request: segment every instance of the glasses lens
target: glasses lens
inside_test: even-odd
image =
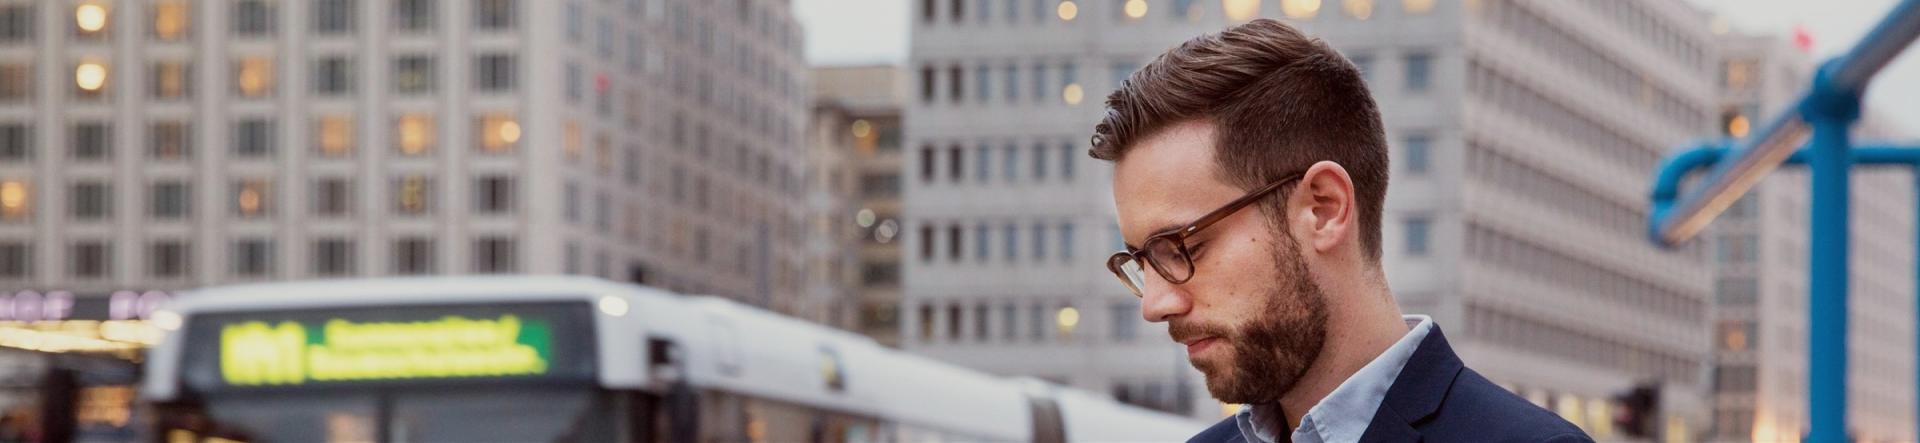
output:
[[[1123,252],[1111,257],[1108,266],[1136,296],[1143,296],[1144,278],[1144,270],[1139,261],[1130,254]]]
[[[1186,282],[1193,275],[1193,265],[1180,244],[1169,237],[1156,237],[1147,243],[1143,252],[1154,267],[1171,283],[1177,284]]]

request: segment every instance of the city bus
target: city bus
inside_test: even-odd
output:
[[[607,442],[1180,441],[1209,424],[1115,402],[1106,396],[1049,385],[1035,380],[1001,378],[907,354],[855,335],[710,296],[690,296],[592,278],[549,276],[463,276],[271,283],[225,286],[185,292],[151,316],[165,336],[148,354],[141,396],[154,413],[154,440],[169,442],[459,442],[498,441]]]

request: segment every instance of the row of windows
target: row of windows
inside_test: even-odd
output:
[[[1646,215],[1644,209],[1637,205],[1628,205],[1597,194],[1558,175],[1525,163],[1475,140],[1469,142],[1466,163],[1466,176],[1527,198],[1540,205],[1551,207],[1573,218],[1595,224],[1628,238],[1637,238],[1644,234]]]
[[[145,263],[144,275],[158,279],[190,278],[202,260],[196,258],[192,242],[185,240],[160,240],[147,244],[141,261]],[[274,239],[255,238],[235,240],[230,245],[227,270],[232,276],[249,278],[272,277],[281,269],[277,261],[281,256]],[[314,239],[308,244],[310,272],[318,276],[349,276],[365,272],[358,263],[358,242],[344,238],[326,237]],[[401,275],[422,275],[443,272],[438,241],[429,237],[404,237],[390,242],[391,273]],[[111,279],[115,273],[114,244],[106,241],[78,241],[69,245],[66,256],[66,276],[78,279]],[[473,259],[468,269],[480,273],[509,273],[518,271],[517,247],[514,239],[507,237],[481,237],[473,240]],[[0,242],[0,279],[32,278],[37,273],[35,245],[16,242]]]
[[[1522,120],[1529,121],[1600,158],[1626,167],[1636,173],[1652,173],[1664,147],[1637,142],[1631,137],[1576,112],[1509,77],[1474,60],[1469,62],[1468,75],[1468,92]]]
[[[362,90],[355,57],[340,55],[323,55],[311,61],[310,92],[321,97],[349,96]],[[391,91],[401,96],[436,93],[440,82],[437,56],[421,54],[399,55],[391,59]],[[265,55],[242,56],[232,63],[232,92],[241,98],[270,98],[275,96],[279,76],[274,57]],[[162,101],[192,99],[194,80],[192,62],[177,60],[154,61],[147,67],[147,93],[150,98]],[[472,91],[488,93],[514,92],[519,82],[516,55],[504,53],[485,53],[473,57]],[[107,101],[112,95],[114,74],[109,63],[87,56],[73,66],[72,72],[73,98],[84,101]],[[32,101],[37,93],[33,66],[29,63],[0,60],[0,102]]]
[[[1017,24],[1030,20],[1041,24],[1053,20],[1072,21],[1084,15],[1083,9],[1106,5],[1117,23],[1135,23],[1157,13],[1178,21],[1197,22],[1205,18],[1209,11],[1208,1],[1196,0],[921,0],[919,7],[921,23],[934,24],[944,19],[953,24],[971,23],[984,24],[996,23]],[[1278,0],[1281,12],[1291,20],[1309,20],[1318,16],[1323,6],[1331,7],[1336,1],[1347,17],[1362,20],[1373,18],[1379,3],[1399,3],[1402,14],[1423,15],[1431,12],[1437,3],[1433,0]],[[1260,15],[1260,0],[1227,0],[1219,3],[1219,12],[1232,21],[1248,20]]]
[[[942,67],[931,64],[923,65],[919,72],[919,90],[922,103],[934,103],[942,99],[953,104],[971,102],[977,104],[1000,102],[1009,104],[1028,103],[1047,103],[1057,97],[1069,105],[1078,105],[1090,93],[1082,83],[1077,64],[1070,61],[1052,65],[1044,61],[1036,61],[1029,65],[1011,61],[1005,64],[981,63],[968,68],[958,64]],[[1433,84],[1434,54],[1424,51],[1415,51],[1403,55],[1404,91],[1417,93],[1429,90]],[[1143,65],[1134,60],[1117,60],[1110,64],[1111,85],[1117,87]],[[1374,54],[1355,53],[1348,55],[1364,77],[1370,81]]]
[[[945,149],[928,146],[921,148],[919,157],[921,179],[931,184],[944,175],[945,179],[954,183],[964,183],[970,179],[975,183],[986,184],[998,181],[1006,183],[1020,183],[1025,179],[1042,182],[1057,173],[1061,181],[1070,182],[1075,180],[1077,165],[1086,155],[1086,148],[1071,142],[1064,142],[1056,147],[1044,142],[1036,142],[1030,147],[1011,141],[1001,146],[983,140],[969,150],[957,142]],[[972,168],[968,167],[970,157]]]
[[[1700,363],[1697,359],[1638,348],[1612,339],[1597,336],[1572,328],[1524,315],[1511,314],[1479,305],[1469,305],[1465,311],[1468,334],[1495,344],[1559,358],[1597,367],[1615,368],[1641,376],[1684,384],[1695,383]]]
[[[231,122],[230,151],[232,156],[243,159],[273,158],[279,152],[280,128],[277,120],[263,118],[242,118]],[[343,158],[356,153],[359,142],[357,117],[341,115],[317,118],[313,123],[311,146],[319,158]],[[146,160],[179,161],[191,158],[195,147],[193,125],[186,121],[159,121],[148,125]],[[67,158],[80,162],[107,161],[115,157],[115,130],[110,121],[83,121],[72,125]],[[392,119],[393,138],[391,142],[396,153],[409,156],[425,155],[437,149],[439,128],[434,116],[425,114],[408,114]],[[472,122],[476,152],[487,154],[508,154],[515,151],[521,136],[521,128],[513,115],[501,113],[479,115]],[[37,157],[34,127],[26,123],[0,123],[0,163],[31,161]]]
[[[1498,6],[1501,2],[1495,2],[1487,11],[1495,16],[1492,23],[1521,37],[1519,40],[1533,45],[1557,61],[1569,64],[1573,71],[1582,74],[1611,91],[1612,96],[1637,102],[1640,107],[1653,110],[1662,120],[1674,123],[1691,130],[1705,127],[1709,119],[1701,110],[1690,107],[1667,90],[1647,80],[1645,76],[1636,73],[1588,42],[1574,37],[1561,27],[1550,24],[1526,8],[1515,5]]]
[[[1692,322],[1705,318],[1706,305],[1679,292],[1634,276],[1615,271],[1500,232],[1470,223],[1467,229],[1467,254],[1492,265],[1502,267],[1521,275],[1528,275],[1569,291],[1614,302],[1636,311]]]
[[[959,263],[969,257],[978,262],[986,262],[997,257],[1004,262],[1017,262],[1022,254],[1022,230],[1030,238],[1024,242],[1029,259],[1034,262],[1054,260],[1071,261],[1075,251],[1075,224],[1071,222],[1035,222],[1026,226],[1016,222],[998,224],[979,222],[970,228],[959,223],[951,224],[942,229],[930,224],[921,226],[919,234],[919,257],[924,262],[931,262],[944,252],[946,260]],[[936,247],[941,241],[945,240],[944,246]],[[969,245],[966,240],[969,236],[973,242]],[[1050,246],[1059,248],[1050,251]]]
[[[356,212],[358,196],[368,192],[352,179],[343,177],[325,177],[311,181],[308,215],[325,218],[351,216]],[[400,175],[390,181],[389,196],[391,214],[413,216],[430,214],[439,206],[434,177],[420,175]],[[236,179],[231,183],[228,201],[233,216],[244,218],[271,217],[280,210],[274,180],[267,178]],[[187,219],[195,212],[193,184],[185,180],[162,180],[150,185],[146,193],[145,213],[154,219],[171,220]],[[106,221],[114,215],[115,201],[114,184],[104,181],[79,181],[68,187],[68,216],[75,221]],[[492,215],[513,213],[519,207],[517,181],[511,176],[490,175],[474,178],[470,208],[475,214]],[[0,221],[22,222],[30,221],[36,205],[33,185],[24,181],[0,179]]]
[[[1679,24],[1669,22],[1657,18],[1656,14],[1644,10],[1644,6],[1631,2],[1599,1],[1578,2],[1596,10],[1626,28],[1629,35],[1641,36],[1657,50],[1664,52],[1672,58],[1688,66],[1703,68],[1708,64],[1707,54],[1708,50],[1702,42],[1688,38],[1681,27],[1697,26],[1688,21],[1691,15],[1685,15]]]
[[[310,4],[312,34],[323,36],[349,35],[359,30],[360,4],[366,3],[377,9],[385,4],[392,30],[405,34],[428,33],[438,30],[440,1],[435,0],[313,0]],[[182,0],[163,0],[147,4],[148,34],[136,37],[164,42],[185,41],[193,36],[193,2]],[[280,0],[235,0],[230,3],[231,33],[240,37],[270,37],[278,33]],[[71,20],[60,20],[72,24],[72,36],[79,41],[105,41],[115,37],[114,15],[121,6],[110,3],[83,2],[73,6]],[[472,2],[471,28],[480,31],[497,31],[514,29],[519,14],[517,0],[462,0]],[[32,41],[37,33],[34,4],[0,5],[0,44]]]
[[[1071,341],[1083,325],[1084,314],[1071,304],[1053,305],[1044,301],[1012,300],[982,300],[976,301],[929,302],[919,305],[918,316],[909,317],[910,324],[920,341],[928,343],[991,343],[1044,342],[1048,340]],[[1108,341],[1116,343],[1134,342],[1142,338],[1140,331],[1145,322],[1141,315],[1139,301],[1129,300],[1107,304],[1105,316],[1110,323],[1106,331]]]

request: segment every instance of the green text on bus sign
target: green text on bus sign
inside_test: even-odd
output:
[[[490,319],[472,319],[455,315],[427,321],[361,323],[333,317],[317,328],[296,321],[246,321],[227,324],[221,329],[220,366],[223,381],[232,386],[298,385],[312,382],[546,375],[551,360],[551,325],[544,321],[528,320],[509,314]]]

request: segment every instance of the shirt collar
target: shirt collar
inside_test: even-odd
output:
[[[1291,431],[1290,440],[1296,443],[1336,442],[1357,441],[1363,434],[1384,399],[1387,392],[1417,348],[1433,327],[1432,318],[1422,315],[1407,315],[1402,318],[1410,328],[1409,332],[1385,351],[1344,381],[1303,416],[1299,427]],[[1275,430],[1267,429],[1267,423],[1275,423],[1267,414],[1280,412],[1277,407],[1256,410],[1255,405],[1245,405],[1235,414],[1235,423],[1248,443],[1275,443]]]

